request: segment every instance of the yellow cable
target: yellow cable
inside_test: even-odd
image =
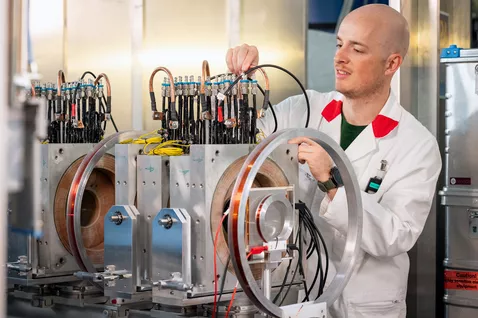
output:
[[[129,139],[120,143],[123,144],[143,144],[143,154],[149,155],[172,156],[184,155],[184,148],[190,145],[185,145],[179,140],[175,140],[163,141],[163,137],[159,135],[157,130],[147,133],[143,135],[136,139]],[[151,149],[150,145],[154,146]]]
[[[157,130],[153,130],[155,131],[152,131],[148,133],[144,134],[137,139],[145,139],[147,135],[148,136],[156,134],[157,135],[158,135],[158,131]]]

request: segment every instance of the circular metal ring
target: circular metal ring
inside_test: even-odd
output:
[[[254,279],[246,257],[245,232],[244,225],[246,221],[246,208],[252,183],[262,164],[277,147],[295,137],[307,137],[316,142],[326,150],[340,171],[344,183],[344,187],[347,194],[348,214],[348,229],[346,243],[343,255],[336,274],[330,285],[325,291],[315,302],[324,302],[330,307],[339,297],[349,280],[360,250],[362,235],[362,216],[363,212],[359,185],[352,166],[345,153],[332,138],[314,129],[304,128],[302,129],[284,129],[269,136],[254,148],[244,163],[235,183],[231,203],[231,217],[229,217],[229,247],[231,251],[231,258],[237,278],[247,296],[260,310],[269,315],[276,317],[283,317],[284,311],[270,300],[266,298]]]
[[[79,266],[83,271],[96,272],[94,265],[88,257],[83,243],[81,229],[81,204],[87,183],[90,176],[96,165],[106,153],[112,149],[115,145],[129,139],[138,137],[145,133],[144,131],[124,131],[109,136],[96,145],[93,149],[89,151],[78,168],[73,179],[68,196],[66,209],[66,213],[68,237],[70,248]]]
[[[256,213],[256,224],[257,230],[260,236],[265,243],[277,240],[286,240],[292,232],[292,227],[294,215],[291,202],[286,198],[285,194],[273,194],[265,197],[260,203]],[[281,208],[277,208],[278,204]]]

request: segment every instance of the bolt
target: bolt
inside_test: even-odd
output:
[[[106,268],[106,270],[110,272],[115,271],[115,265],[107,265]]]
[[[163,226],[167,229],[171,228],[173,224],[176,221],[169,215],[165,215],[163,219],[162,217],[158,222],[161,226]]]
[[[124,218],[121,212],[117,211],[116,213],[115,211],[115,215],[111,215],[110,217],[110,221],[116,224],[116,225],[120,225],[122,222]]]

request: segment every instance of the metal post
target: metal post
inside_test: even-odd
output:
[[[267,299],[271,299],[271,269],[269,268],[269,264],[266,264],[266,268],[264,269],[262,281],[262,287],[264,294]]]
[[[240,13],[241,5],[240,0],[228,0],[226,7],[227,27],[228,43],[228,47],[234,47],[240,44]]]
[[[136,130],[143,130],[143,99],[142,84],[143,80],[142,76],[142,66],[140,53],[141,53],[143,41],[143,20],[144,0],[134,0],[130,2],[131,32],[131,53],[132,59],[131,72],[132,88],[131,92],[132,112],[132,128]]]
[[[8,39],[8,23],[2,23],[0,26],[0,137],[0,149],[6,150],[7,146],[7,142],[8,138],[4,137],[7,135],[8,101],[8,88],[10,82],[8,78],[8,54],[9,50]],[[0,241],[3,242],[0,246],[0,262],[1,266],[0,275],[0,317],[6,317],[6,297],[4,293],[6,292],[6,271],[4,267],[7,261],[7,245],[6,241],[7,237],[6,233],[7,225],[7,194],[7,183],[4,179],[0,184]],[[5,0],[0,0],[0,21],[9,21],[8,15],[9,7],[9,1]],[[2,178],[7,175],[7,151],[0,151],[0,175]]]

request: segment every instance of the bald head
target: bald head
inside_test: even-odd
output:
[[[362,98],[381,95],[388,97],[392,78],[401,65],[407,53],[409,44],[409,31],[407,22],[403,16],[389,6],[374,4],[361,7],[348,14],[341,23],[337,36],[337,50],[334,57],[334,63],[337,71],[336,82],[336,90],[342,93],[347,98],[360,100]]]
[[[347,15],[340,26],[351,26],[360,27],[365,34],[364,35],[368,38],[372,45],[374,44],[378,45],[386,56],[393,54],[399,54],[403,59],[406,55],[408,50],[410,37],[408,24],[405,18],[398,12],[389,6],[380,4],[370,4],[358,8]]]

